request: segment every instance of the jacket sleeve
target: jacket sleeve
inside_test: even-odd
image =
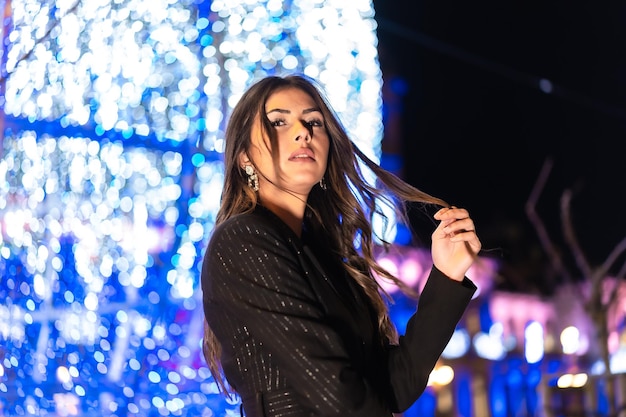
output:
[[[477,288],[467,277],[461,282],[450,279],[433,266],[425,286],[420,295],[417,310],[408,321],[404,335],[400,336],[398,345],[389,346],[388,355],[388,372],[395,402],[392,406],[394,412],[398,413],[404,411],[414,403],[425,389],[431,372],[450,339],[465,310]]]
[[[205,314],[217,337],[229,335],[233,329],[223,329],[224,323],[231,325],[234,321],[221,318],[237,316],[238,326],[244,326],[269,351],[299,400],[313,415],[334,416],[360,416],[389,414],[388,407],[353,367],[339,336],[327,321],[323,308],[308,282],[292,246],[278,234],[274,225],[230,222],[215,230],[205,254],[202,269],[202,280]]]

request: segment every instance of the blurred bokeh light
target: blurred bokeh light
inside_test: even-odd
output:
[[[223,179],[221,156],[225,123],[236,100],[251,83],[266,75],[299,72],[317,78],[327,90],[329,99],[363,151],[378,162],[382,135],[381,72],[378,64],[375,15],[370,1],[290,1],[114,0],[70,1],[3,0],[2,94],[0,176],[0,342],[0,414],[10,416],[129,416],[238,415],[238,398],[228,402],[219,394],[200,354],[203,316],[198,282],[200,257],[214,224]]]

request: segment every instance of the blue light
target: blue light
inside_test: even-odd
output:
[[[192,164],[196,167],[198,167],[202,166],[205,162],[205,158],[203,154],[197,153],[193,155],[191,159]]]

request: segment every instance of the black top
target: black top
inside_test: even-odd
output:
[[[450,339],[476,288],[467,277],[462,283],[449,279],[434,267],[421,294],[416,313],[410,318],[397,346],[380,344],[376,318],[362,290],[349,279],[337,261],[333,262],[324,244],[310,236],[300,239],[280,218],[259,205],[254,212],[233,217],[214,229],[202,266],[202,286],[205,317],[222,346],[222,364],[227,381],[240,394],[246,416],[332,416],[387,417],[405,410],[413,404],[425,389],[429,375]]]

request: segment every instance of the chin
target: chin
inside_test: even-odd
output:
[[[308,177],[303,177],[295,178],[287,182],[295,189],[312,189],[317,183],[318,185],[319,179],[316,178],[318,177],[312,177],[306,176]]]
[[[314,187],[317,182],[313,183],[300,183],[296,184],[286,185],[286,188],[297,194],[302,195],[308,195]]]

